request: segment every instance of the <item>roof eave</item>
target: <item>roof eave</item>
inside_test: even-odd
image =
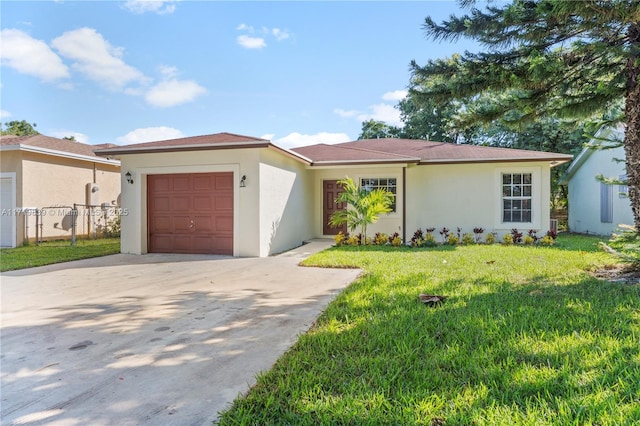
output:
[[[336,166],[359,165],[364,165],[387,164],[415,164],[419,163],[420,159],[418,158],[408,158],[404,159],[388,159],[366,160],[328,160],[314,161],[310,164],[312,167],[317,166]]]
[[[172,152],[197,151],[227,149],[260,148],[274,146],[268,140],[252,142],[251,141],[207,144],[178,145],[141,147],[117,148],[108,148],[95,151],[96,155],[106,156],[117,155],[144,154],[151,153]]]
[[[63,151],[55,150],[29,145],[20,144],[18,145],[6,145],[0,147],[0,151],[21,151],[30,152],[78,160],[110,165],[116,166],[120,166],[120,161],[107,158],[103,158],[98,156],[95,157],[91,156]]]
[[[436,164],[455,164],[478,163],[502,163],[509,162],[507,163],[520,162],[550,162],[552,167],[571,161],[572,156],[564,157],[536,158],[495,158],[479,159],[475,158],[471,159],[449,159],[427,160],[421,160],[419,164],[421,165]]]

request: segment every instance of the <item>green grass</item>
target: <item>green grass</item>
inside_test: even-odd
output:
[[[640,287],[596,280],[585,271],[617,262],[614,258],[598,249],[599,238],[562,235],[554,247],[488,246],[440,247],[432,249],[373,247],[339,247],[319,253],[306,260],[304,265],[334,267],[358,266],[366,272],[331,303],[312,328],[269,371],[259,376],[256,385],[221,415],[220,425],[315,424],[503,425],[640,425]],[[416,301],[420,292],[449,296],[445,303],[433,309]]]
[[[34,244],[13,248],[0,249],[0,272],[28,268],[64,262],[113,254],[120,252],[120,238],[111,238],[109,239],[85,240],[79,240],[76,246],[71,246],[69,241],[54,241],[41,243],[37,246]]]

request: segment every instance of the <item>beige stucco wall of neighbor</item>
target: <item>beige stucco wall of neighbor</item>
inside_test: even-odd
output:
[[[593,151],[585,161],[569,179],[569,193],[568,197],[569,213],[569,229],[573,232],[603,235],[609,235],[619,228],[619,224],[633,225],[633,217],[629,198],[620,196],[620,187],[616,185],[613,188],[613,218],[612,223],[601,223],[600,218],[600,189],[601,183],[596,179],[596,175],[601,174],[607,177],[617,178],[625,173],[625,163],[615,162],[614,158],[625,159],[624,147],[614,149]]]
[[[362,178],[395,178],[397,183],[397,189],[396,212],[384,214],[379,218],[378,222],[368,226],[367,235],[369,237],[373,236],[377,232],[383,232],[387,234],[392,234],[397,231],[401,236],[403,232],[402,227],[403,197],[402,167],[396,164],[385,166],[359,166],[351,165],[347,167],[341,167],[331,166],[320,169],[312,168],[313,178],[313,190],[314,194],[313,211],[313,232],[316,237],[332,237],[323,235],[323,180],[337,180],[342,179],[348,176],[358,184]]]
[[[514,228],[525,232],[531,229],[539,230],[540,237],[549,229],[550,213],[549,201],[550,197],[550,164],[543,162],[535,163],[490,163],[425,165],[415,166],[407,168],[407,240],[419,228],[436,228],[434,235],[439,240],[439,232],[444,226],[454,233],[459,226],[463,233],[472,233],[474,227],[482,227],[487,232],[496,232],[500,238]],[[532,223],[503,223],[501,215],[501,174],[514,172],[532,173],[533,185],[533,202]]]
[[[306,171],[303,163],[273,150],[261,149],[260,153],[259,178],[258,182],[252,182],[247,175],[247,186],[255,184],[260,186],[260,206],[259,210],[260,224],[260,256],[266,256],[284,251],[300,245],[306,240],[313,237],[313,187],[311,174]]]
[[[2,170],[16,170],[16,208],[30,208],[57,207],[55,208],[42,210],[40,233],[40,237],[45,239],[64,238],[71,238],[71,219],[69,207],[75,203],[86,204],[86,184],[95,183],[99,188],[91,201],[96,204],[107,203],[114,208],[120,193],[120,174],[118,166],[29,152],[17,151],[13,152],[4,152],[2,156]],[[16,216],[16,245],[22,244],[25,238],[34,239],[36,235],[35,229],[36,221],[33,215],[21,214]],[[94,218],[90,224],[91,215],[85,214],[82,220],[78,220],[77,234],[82,235],[94,230],[98,216],[91,214]]]
[[[260,173],[260,149],[224,149],[209,151],[195,151],[137,154],[129,154],[121,156],[122,180],[122,207],[124,211],[121,224],[121,253],[140,254],[147,253],[147,210],[146,177],[151,174],[234,172],[234,256],[261,256],[259,185]],[[246,188],[240,188],[240,178],[243,174],[247,176]],[[123,176],[128,172],[132,173],[133,184],[127,183]]]

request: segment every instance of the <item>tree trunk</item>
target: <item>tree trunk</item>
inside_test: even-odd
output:
[[[627,81],[625,107],[626,129],[625,133],[624,144],[626,159],[626,171],[628,183],[630,200],[634,219],[634,224],[636,229],[640,234],[640,55],[636,52],[640,52],[640,26],[637,24],[632,24],[629,28],[628,33],[631,44],[630,50],[632,54],[628,59],[626,64],[627,72]]]

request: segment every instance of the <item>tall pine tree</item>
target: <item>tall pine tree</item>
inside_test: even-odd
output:
[[[427,36],[435,40],[454,40],[464,37],[478,41],[487,48],[487,52],[465,54],[432,61],[423,66],[412,61],[412,95],[427,102],[444,105],[456,99],[471,99],[463,116],[463,123],[490,122],[498,118],[513,122],[545,117],[588,117],[608,111],[623,97],[625,102],[624,118],[626,126],[624,143],[629,192],[636,229],[640,230],[640,0],[514,0],[508,5],[487,4],[483,10],[476,8],[476,0],[459,0],[460,5],[470,12],[464,16],[453,16],[439,24],[426,17],[424,28]]]

